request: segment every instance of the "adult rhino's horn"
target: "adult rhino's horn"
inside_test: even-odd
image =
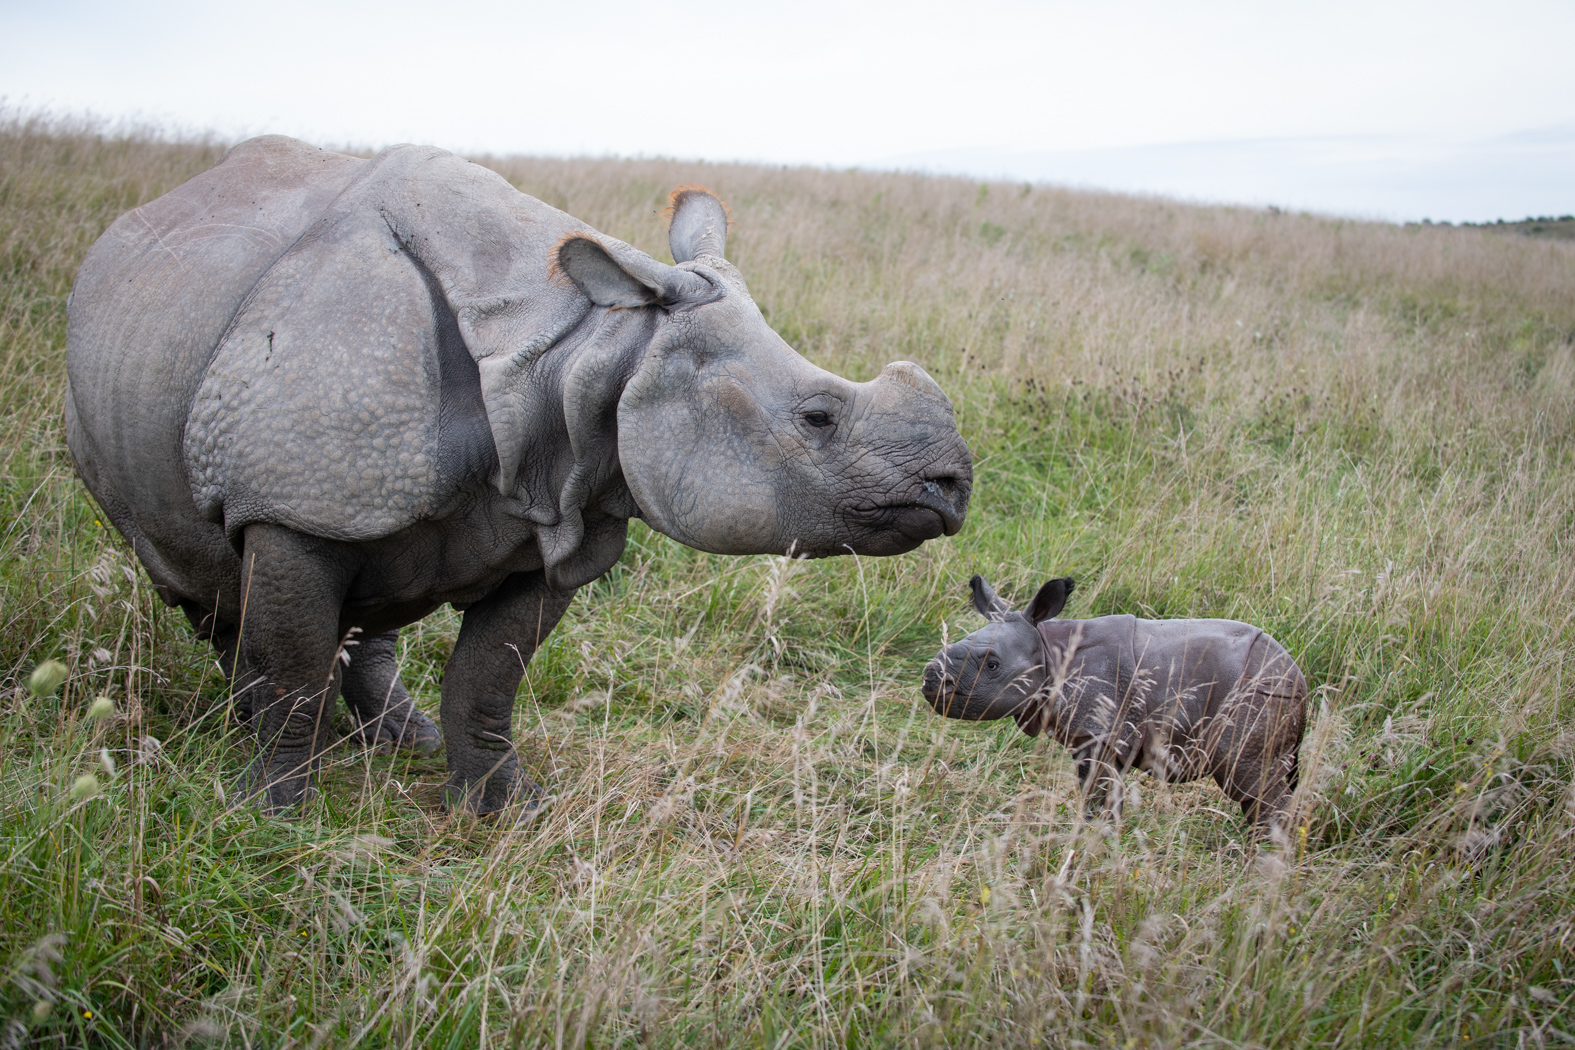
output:
[[[702,185],[682,185],[673,191],[664,214],[670,219],[669,246],[675,263],[688,263],[702,254],[724,258],[727,228],[730,223],[730,211],[727,205]]]

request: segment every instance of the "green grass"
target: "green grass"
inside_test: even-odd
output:
[[[442,762],[336,750],[317,800],[296,820],[267,819],[225,797],[246,754],[210,652],[162,605],[74,477],[61,432],[65,296],[82,254],[113,217],[212,164],[220,148],[9,118],[0,136],[0,842],[0,1043],[58,1045],[1035,1046],[1559,1045],[1575,1040],[1575,764],[1575,249],[1464,229],[1419,229],[909,176],[642,162],[487,159],[521,188],[661,257],[660,201],[679,182],[705,181],[734,206],[730,252],[774,326],[816,362],[862,380],[893,358],[918,360],[948,389],[977,462],[976,498],[964,533],[897,559],[809,562],[702,555],[634,525],[624,562],[585,591],[529,670],[515,715],[522,761],[555,797],[541,814],[477,822],[441,810]],[[1296,654],[1316,691],[1303,753],[1302,820],[1289,843],[1260,848],[1217,787],[1128,778],[1138,795],[1116,835],[1083,825],[1066,755],[1006,724],[941,721],[917,698],[918,671],[941,642],[978,626],[963,600],[973,571],[1021,599],[1050,574],[1079,578],[1070,614],[1223,615],[1263,624]],[[429,711],[459,620],[447,610],[404,632],[405,680]],[[52,657],[72,670],[58,697],[32,697],[26,675]],[[116,714],[88,719],[101,694]]]

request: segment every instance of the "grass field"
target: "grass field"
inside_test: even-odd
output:
[[[647,162],[484,159],[524,190],[664,259],[663,198],[679,182],[705,182],[733,205],[729,251],[772,324],[813,362],[862,380],[893,358],[920,361],[950,393],[976,460],[976,497],[964,532],[897,559],[803,562],[701,555],[635,525],[623,563],[585,591],[528,672],[515,714],[523,763],[555,798],[541,813],[488,821],[451,817],[437,804],[444,763],[337,749],[320,796],[298,820],[267,819],[225,798],[246,753],[211,653],[163,606],[74,476],[61,431],[66,294],[83,253],[114,217],[211,165],[223,148],[9,118],[0,130],[0,1046],[1114,1046],[1561,1046],[1575,1036],[1575,244],[1461,229],[1413,228],[917,176]],[[1260,848],[1214,784],[1164,785],[1139,774],[1118,833],[1082,823],[1066,754],[1011,725],[944,722],[918,698],[919,671],[941,642],[979,626],[963,599],[974,571],[1022,601],[1049,574],[1079,578],[1068,615],[1228,616],[1262,624],[1298,657],[1314,690],[1292,841]],[[430,712],[458,617],[445,611],[404,632],[405,680]],[[71,671],[57,696],[30,694],[27,675],[50,658]]]

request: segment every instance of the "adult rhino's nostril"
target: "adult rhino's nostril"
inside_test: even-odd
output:
[[[948,475],[930,478],[925,480],[925,488],[940,495],[948,501],[954,503],[959,481],[955,476]]]
[[[955,535],[961,528],[966,501],[958,499],[958,484],[954,477],[924,479],[921,488],[921,493],[914,505],[934,512],[941,520],[943,532],[947,535]]]

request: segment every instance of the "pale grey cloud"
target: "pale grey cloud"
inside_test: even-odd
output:
[[[1514,169],[1471,147],[1517,132],[1575,124],[1575,71],[1539,45],[1575,31],[1575,5],[1559,0],[1502,0],[1497,4],[1332,2],[1308,4],[1122,2],[1077,4],[982,0],[972,4],[804,2],[697,7],[614,0],[596,4],[277,1],[262,6],[173,0],[132,5],[67,0],[58,4],[0,3],[0,92],[12,103],[143,119],[234,135],[276,130],[326,143],[431,142],[466,151],[635,154],[844,165],[964,150],[975,153],[963,170],[986,171],[1001,158],[1056,153],[1045,176],[1216,199],[1271,200],[1332,210],[1411,217],[1399,204],[1412,180],[1476,182],[1450,196],[1475,216],[1491,201],[1535,200],[1506,181]],[[1568,136],[1562,145],[1524,148],[1528,162],[1568,171]],[[1169,181],[1134,180],[1131,167],[1163,160],[1175,170]]]

